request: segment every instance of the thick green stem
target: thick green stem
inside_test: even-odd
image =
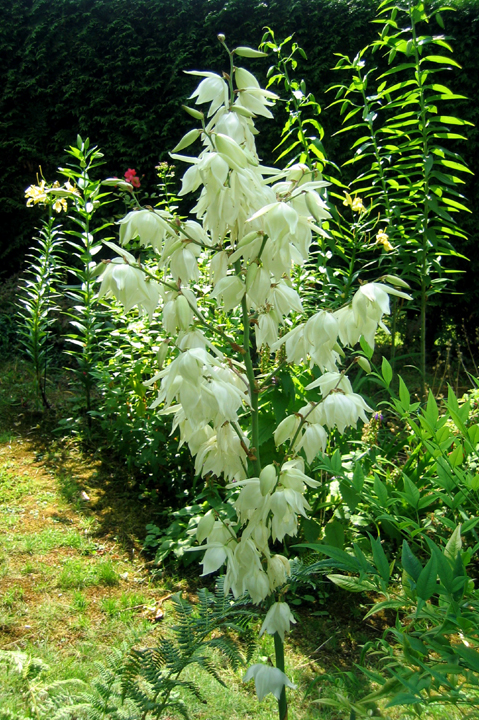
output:
[[[274,637],[275,655],[276,667],[284,673],[285,672],[284,649],[284,645],[283,641],[277,632],[272,636]],[[287,720],[288,716],[288,709],[286,697],[285,686],[283,686],[280,697],[278,701],[279,720]]]
[[[259,448],[259,411],[258,407],[259,403],[258,390],[251,355],[250,328],[249,317],[245,295],[242,300],[243,330],[244,361],[250,390],[251,412],[252,448],[254,455],[252,459],[256,475],[259,476],[261,470],[261,466]]]

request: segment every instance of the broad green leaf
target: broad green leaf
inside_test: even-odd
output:
[[[440,55],[430,55],[421,59],[420,62],[421,64],[427,61],[433,62],[435,63],[444,65],[444,67],[451,65],[460,68],[462,67],[456,61],[451,58]]]
[[[344,528],[343,524],[335,520],[333,520],[325,525],[324,530],[324,538],[328,545],[341,549],[344,547],[345,537]]]
[[[458,466],[462,464],[464,457],[463,448],[459,445],[454,448],[454,449],[449,456],[449,462],[453,468]]]
[[[345,481],[340,483],[340,489],[341,495],[344,501],[347,505],[352,513],[356,512],[355,511],[357,506],[361,499],[360,495]]]
[[[381,543],[380,539],[375,539],[368,533],[370,539],[374,562],[380,576],[386,583],[389,581],[390,573],[390,566]]]
[[[455,653],[459,655],[462,659],[467,667],[475,672],[479,672],[479,653],[474,649],[470,647],[463,645],[454,645],[453,648]]]
[[[307,542],[314,542],[318,540],[320,535],[321,529],[320,525],[316,521],[312,519],[306,518],[302,518],[301,526],[303,531],[304,537]],[[334,545],[336,543],[330,543]]]
[[[331,466],[334,474],[339,476],[342,472],[342,466],[341,455],[339,451],[339,449],[336,449],[332,457],[331,458]]]
[[[479,424],[474,424],[468,428],[467,433],[471,443],[474,447],[479,443]]]
[[[403,541],[401,562],[404,569],[411,578],[416,582],[417,582],[420,575],[423,569],[420,562],[413,553],[410,548],[406,540]]]
[[[374,491],[379,500],[380,504],[384,507],[387,505],[388,497],[389,497],[387,488],[385,484],[381,481],[376,474],[374,477]]]
[[[462,534],[465,534],[474,528],[479,522],[479,518],[471,518],[463,523],[462,526]]]
[[[444,554],[453,564],[456,560],[457,554],[460,553],[462,546],[461,529],[461,525],[458,525],[452,534],[446,545],[444,550]]]
[[[381,369],[383,378],[387,386],[388,387],[389,387],[392,380],[392,378],[393,374],[391,365],[385,357],[383,357],[382,362],[382,367]]]
[[[360,341],[360,345],[362,350],[368,359],[371,360],[374,351],[369,345],[362,335]]]
[[[452,125],[473,125],[473,123],[458,118],[453,116],[445,116],[442,115],[431,118],[431,121],[435,122],[439,122],[446,123]]]
[[[355,557],[341,549],[334,546],[323,544],[314,544],[308,543],[295,546],[298,547],[308,547],[318,552],[326,555],[349,571],[356,572],[360,572],[360,565]]]
[[[410,407],[410,395],[408,390],[401,376],[399,376],[399,394],[402,406],[405,411],[408,411]]]
[[[403,473],[404,491],[404,495],[409,503],[412,507],[417,508],[421,496],[420,492],[415,484]]]
[[[391,609],[397,610],[403,607],[404,603],[402,600],[387,600],[378,603],[372,607],[370,611],[364,616],[364,620],[373,615],[384,610]]]
[[[375,585],[368,581],[361,581],[359,578],[349,577],[337,574],[327,575],[328,579],[340,587],[350,592],[364,592],[377,590],[376,589]]]
[[[411,693],[402,693],[397,694],[387,703],[386,708],[392,707],[398,705],[412,705],[423,702],[420,695],[414,695]]]
[[[352,480],[352,483],[355,490],[359,493],[362,491],[364,484],[364,473],[361,465],[358,461],[355,464]]]
[[[420,574],[417,580],[416,587],[417,596],[422,600],[426,601],[433,595],[437,588],[437,576],[438,572],[437,567],[437,560],[434,554],[430,559]]]

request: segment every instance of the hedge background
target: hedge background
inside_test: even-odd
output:
[[[47,179],[54,180],[56,167],[64,162],[63,149],[74,142],[78,132],[100,146],[106,156],[105,175],[122,176],[127,167],[134,167],[144,177],[143,186],[153,190],[156,177],[154,167],[160,160],[168,160],[168,152],[193,123],[180,107],[195,87],[194,79],[182,73],[186,69],[223,70],[225,60],[216,38],[217,32],[224,32],[230,47],[237,45],[258,46],[265,26],[271,26],[279,40],[294,32],[296,41],[307,51],[308,59],[297,69],[324,108],[320,119],[326,130],[324,144],[330,158],[339,164],[347,159],[350,140],[329,137],[340,125],[336,108],[326,109],[331,96],[325,96],[326,88],[339,80],[333,69],[336,51],[352,56],[377,36],[377,26],[371,24],[378,3],[367,0],[133,0],[0,0],[0,90],[0,219],[2,231],[0,246],[0,279],[19,270],[40,212],[25,208],[24,189],[34,182],[40,164]],[[456,13],[445,13],[446,34],[451,36],[455,58],[463,67],[443,79],[455,92],[469,96],[470,100],[455,103],[449,111],[477,124],[479,112],[479,0],[455,0]],[[457,249],[470,258],[467,275],[462,276],[458,286],[465,296],[444,296],[443,311],[449,316],[479,324],[479,285],[475,279],[479,270],[478,233],[475,216],[479,208],[478,187],[471,178],[464,191],[475,214],[461,219],[471,238]],[[463,155],[474,173],[479,171],[479,142],[477,128],[468,128],[469,143],[459,143],[455,149]],[[263,123],[259,150],[267,162],[272,162],[272,151],[282,124]],[[268,61],[244,61],[261,79],[268,67]]]

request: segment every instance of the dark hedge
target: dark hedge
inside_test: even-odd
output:
[[[168,152],[194,123],[179,107],[195,87],[195,80],[182,72],[186,69],[224,69],[224,59],[215,35],[225,32],[228,44],[258,46],[265,26],[271,26],[279,39],[294,32],[296,41],[307,51],[308,59],[298,70],[323,106],[321,121],[326,130],[325,146],[333,160],[340,163],[348,158],[349,140],[329,137],[340,125],[336,109],[324,110],[330,100],[324,90],[339,79],[332,70],[337,52],[353,55],[377,36],[377,26],[371,24],[377,4],[369,0],[65,0],[0,0],[2,22],[0,26],[0,147],[1,274],[9,275],[18,269],[38,218],[38,211],[24,208],[24,189],[34,181],[39,164],[48,179],[54,179],[56,167],[64,161],[63,148],[75,142],[77,132],[101,147],[105,155],[105,175],[121,175],[130,166],[144,176],[144,187],[153,190],[156,163],[168,159]],[[446,13],[446,33],[452,36],[456,59],[464,67],[445,80],[457,92],[474,99],[456,104],[451,111],[473,122],[478,122],[479,0],[457,2],[457,13]],[[281,124],[263,123],[260,150],[269,163]],[[470,269],[479,271],[479,257],[475,250],[478,236],[474,221],[468,218],[462,223],[472,236],[461,250],[471,258]],[[474,171],[479,167],[477,128],[470,128],[468,147],[458,147]],[[477,312],[479,295],[473,272],[463,286],[467,294],[468,312]],[[478,190],[471,181],[465,190],[475,210],[479,205]],[[263,80],[269,61],[251,61],[250,67]]]

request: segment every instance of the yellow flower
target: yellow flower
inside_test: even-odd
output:
[[[366,211],[366,209],[361,198],[357,197],[355,197],[352,202],[351,207],[354,212],[356,212],[361,213]]]
[[[25,192],[25,196],[27,199],[27,206],[30,207],[39,203],[46,203],[47,199],[46,189],[46,185],[45,180],[41,180],[40,185],[32,185],[27,188]]]
[[[356,196],[353,199],[349,193],[345,192],[345,198],[343,201],[343,205],[348,206],[355,212],[361,213],[366,211],[366,209],[361,198]]]
[[[53,209],[59,214],[62,210],[66,212],[67,210],[67,203],[65,198],[58,198],[53,204]]]
[[[384,230],[380,230],[377,235],[376,238],[377,243],[383,245],[384,249],[388,252],[390,252],[394,250],[394,249],[390,242],[389,241],[389,237]]]

